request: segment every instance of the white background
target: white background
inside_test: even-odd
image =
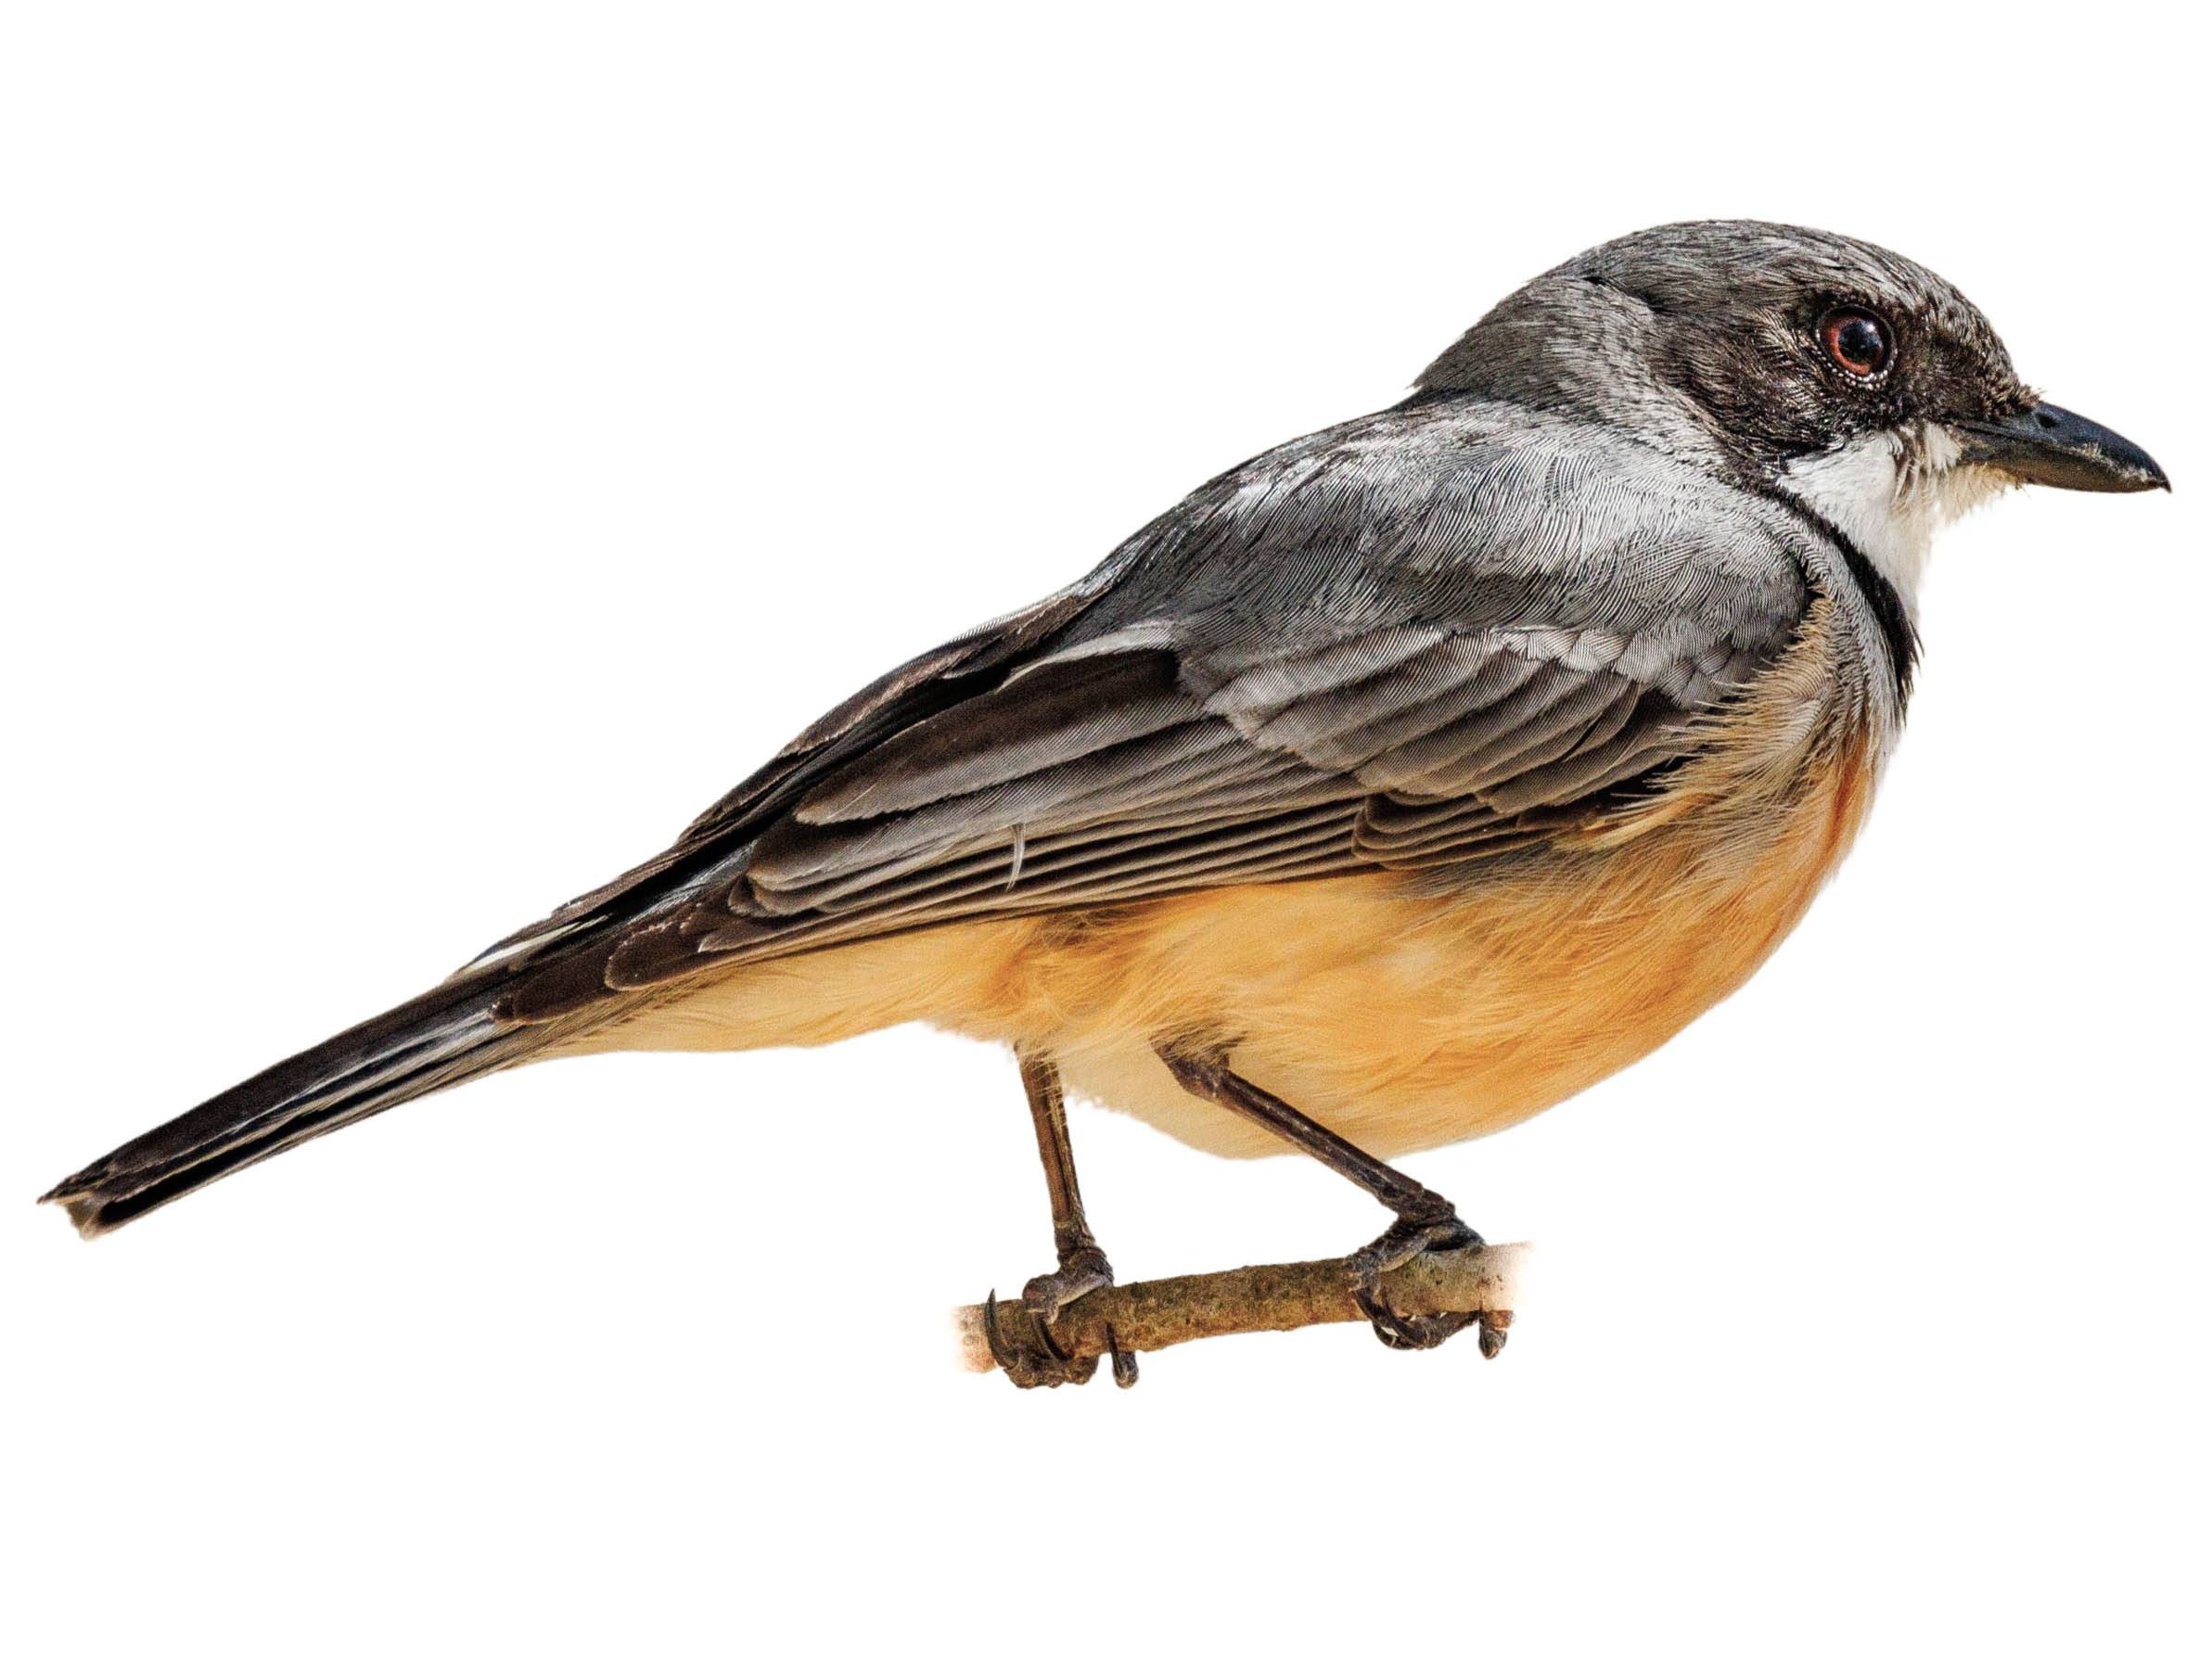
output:
[[[2202,1651],[2206,1478],[2204,620],[2210,614],[2198,67],[2157,21],[2110,5],[2064,14],[1590,15],[1549,24],[1375,10],[848,11],[75,5],[16,8],[0,43],[10,895],[5,1127],[5,1643],[12,1650],[349,1653],[918,1651],[1906,1653]],[[1393,1355],[1350,1327],[1203,1345],[1146,1359],[1142,1387],[1030,1394],[947,1369],[942,1310],[1048,1265],[1044,1202],[1010,1063],[916,1029],[819,1053],[587,1061],[496,1078],[319,1142],[91,1248],[28,1198],[106,1146],[435,978],[483,943],[646,854],[825,707],[897,658],[1068,580],[1197,480],[1276,440],[1395,399],[1426,360],[1511,286],[1589,244],[1648,223],[1712,214],[1782,217],[1862,234],[1935,265],[1986,307],[2034,383],[2150,447],[2179,481],[2174,497],[2011,496],[1939,547],[1912,729],[1858,855],[1761,977],[1653,1060],[1511,1135],[1410,1160],[1492,1237],[1540,1241],[1542,1265],[1507,1354]],[[1336,1252],[1377,1229],[1363,1199],[1311,1165],[1218,1163],[1092,1109],[1073,1126],[1095,1219],[1124,1278]]]

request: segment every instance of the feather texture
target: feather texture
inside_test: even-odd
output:
[[[1695,750],[1698,717],[1755,681],[1796,636],[1810,593],[1803,520],[1602,428],[1458,400],[1387,411],[1285,446],[1215,479],[1053,599],[916,658],[832,713],[639,871],[555,912],[542,956],[526,930],[485,970],[507,977],[502,1017],[530,1022],[726,967],[952,921],[1093,907],[1221,885],[1460,864],[1633,804],[1636,784]]]

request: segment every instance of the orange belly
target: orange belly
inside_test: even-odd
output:
[[[916,1018],[987,1040],[1026,1043],[1057,1057],[1072,1091],[1143,1117],[1191,1145],[1238,1156],[1283,1150],[1268,1133],[1176,1088],[1151,1050],[1161,1034],[1196,1033],[1228,1040],[1236,1070],[1383,1156],[1488,1133],[1522,1120],[1643,1056],[1744,982],[1793,926],[1849,844],[1871,794],[1873,764],[1856,743],[1818,768],[1798,772],[1784,798],[1744,798],[1685,811],[1607,848],[1557,849],[1486,871],[1448,894],[1390,874],[1196,892],[1097,915],[1024,917],[950,926],[734,969],[566,1049],[729,1049],[825,1042]]]

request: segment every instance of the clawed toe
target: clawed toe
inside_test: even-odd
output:
[[[1072,1252],[1055,1271],[1032,1278],[1024,1288],[1022,1301],[1026,1308],[1048,1324],[1055,1321],[1062,1309],[1091,1291],[1109,1287],[1114,1282],[1111,1267],[1102,1249],[1093,1246]]]
[[[995,1363],[1016,1386],[1026,1388],[1087,1383],[1097,1370],[1097,1356],[1077,1356],[1059,1340],[1054,1329],[1063,1309],[1092,1291],[1112,1286],[1112,1270],[1103,1252],[1093,1246],[1071,1253],[1056,1271],[1030,1279],[1017,1306],[1002,1306],[992,1294],[984,1303],[984,1333]],[[1116,1346],[1112,1350],[1115,1382],[1125,1388],[1137,1381],[1135,1356]]]
[[[1480,1348],[1486,1358],[1493,1357],[1504,1345],[1504,1320],[1469,1311],[1412,1316],[1392,1308],[1380,1284],[1385,1274],[1417,1256],[1482,1248],[1483,1239],[1449,1211],[1441,1218],[1426,1221],[1401,1221],[1347,1259],[1354,1300],[1385,1346],[1409,1351],[1432,1349],[1470,1326],[1481,1325]]]
[[[1008,1307],[999,1303],[993,1292],[984,1300],[984,1333],[991,1354],[999,1368],[1018,1388],[1056,1387],[1066,1383],[1086,1383],[1096,1370],[1096,1357],[1076,1357],[1055,1339],[1050,1322],[1025,1303]]]
[[[1480,1315],[1473,1313],[1451,1313],[1432,1315],[1405,1315],[1395,1310],[1381,1295],[1355,1289],[1355,1298],[1381,1343],[1394,1349],[1414,1351],[1433,1348],[1479,1321]]]

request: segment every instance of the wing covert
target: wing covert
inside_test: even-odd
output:
[[[1740,492],[1639,445],[1517,411],[1462,404],[1396,410],[1287,445],[1215,480],[1131,541],[1083,584],[914,662],[836,711],[703,817],[659,860],[564,912],[588,921],[510,991],[508,1013],[530,1019],[713,967],[965,918],[1091,907],[1208,886],[1436,865],[1475,858],[1530,828],[1605,811],[1621,788],[1695,747],[1699,715],[1755,677],[1792,639],[1809,595],[1786,515],[1745,515]]]

